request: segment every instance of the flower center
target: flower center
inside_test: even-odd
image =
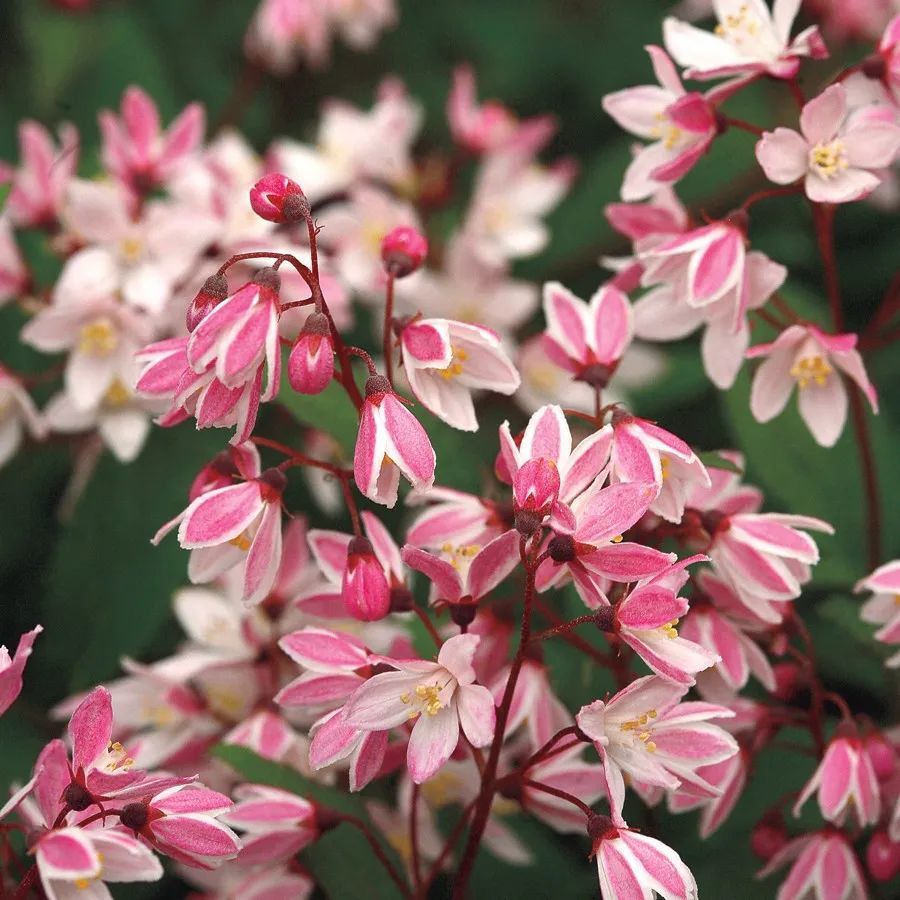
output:
[[[652,740],[652,728],[647,727],[651,720],[655,719],[658,714],[656,709],[650,709],[635,719],[624,722],[620,725],[621,730],[627,734],[637,738],[644,746],[648,752],[653,753],[656,749],[656,745]]]
[[[462,363],[470,357],[465,349],[452,347],[453,355],[450,363],[446,368],[439,370],[438,374],[446,380],[450,380],[462,374],[464,370]]]
[[[662,141],[665,149],[670,150],[674,149],[681,143],[684,133],[682,129],[676,125],[667,117],[665,113],[661,112],[654,116],[660,124],[651,130],[651,136]]]
[[[819,355],[804,357],[796,361],[789,374],[797,380],[800,389],[806,389],[812,381],[819,386],[824,386],[833,370],[825,358]]]
[[[101,317],[86,325],[81,328],[78,348],[80,352],[93,356],[108,356],[117,348],[119,341],[118,333],[113,324],[107,317]]]
[[[661,454],[660,457],[661,479],[664,481],[668,479],[670,474],[670,461],[668,457]]]
[[[127,751],[120,742],[109,742],[106,751],[106,759],[98,767],[110,772],[124,771],[128,769],[134,764],[134,760],[127,755]]]
[[[745,4],[740,6],[736,14],[729,14],[716,26],[715,33],[737,47],[741,45],[749,38],[758,36],[760,23],[758,18],[750,13],[748,6]]]
[[[659,628],[668,639],[676,639],[678,636],[677,625],[679,620],[677,619]]]
[[[117,408],[123,407],[130,401],[132,394],[119,379],[114,379],[104,395],[103,400],[104,405],[108,407]]]
[[[480,547],[475,544],[456,546],[450,543],[446,543],[441,546],[441,551],[447,558],[447,560],[456,571],[467,570],[472,558],[479,552]]]
[[[443,685],[437,684],[418,684],[412,693],[405,693],[400,696],[402,702],[411,706],[409,714],[410,720],[422,713],[432,717],[445,707],[440,698],[441,692],[447,683]]]
[[[848,164],[845,148],[842,142],[835,140],[829,143],[818,143],[810,150],[809,159],[810,168],[823,179],[827,180],[833,178],[842,170],[847,168]]]
[[[252,542],[246,531],[227,542],[236,547],[243,552],[247,552],[250,548]]]
[[[121,241],[119,247],[122,258],[129,264],[137,263],[141,258],[143,254],[143,245],[139,238],[133,237],[127,237]]]

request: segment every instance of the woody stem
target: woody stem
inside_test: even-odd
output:
[[[393,363],[392,352],[393,334],[392,330],[393,318],[394,292],[395,278],[393,274],[388,273],[386,289],[383,329],[383,353],[385,361],[386,377],[393,388]]]

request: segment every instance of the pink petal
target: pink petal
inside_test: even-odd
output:
[[[395,395],[386,395],[382,401],[386,435],[386,451],[403,473],[412,486],[418,490],[427,490],[433,485],[436,461],[435,453],[425,430],[416,418],[399,400]]]
[[[800,118],[801,131],[810,145],[828,142],[834,138],[846,115],[847,109],[846,88],[841,84],[833,84],[803,107]]]
[[[388,742],[388,734],[386,730],[382,732],[370,732],[363,737],[353,757],[350,768],[350,791],[358,791],[362,789],[381,773]]]
[[[557,282],[551,282],[544,285],[543,294],[543,307],[549,335],[564,349],[568,356],[575,360],[585,359],[586,344],[585,304],[565,287]]]
[[[511,529],[494,539],[479,551],[472,561],[467,578],[468,594],[477,599],[486,595],[508,576],[519,562],[519,534]]]
[[[587,504],[576,532],[576,540],[588,544],[601,544],[623,533],[632,526],[644,515],[657,494],[656,484],[641,482],[623,482],[604,488],[591,497]]]
[[[404,562],[411,568],[423,573],[436,586],[438,593],[438,598],[452,602],[459,600],[463,592],[463,588],[458,571],[448,562],[432,554],[407,544],[402,550],[401,555]]]
[[[281,558],[282,544],[281,515],[280,502],[267,502],[259,527],[254,537],[247,557],[243,590],[243,600],[248,606],[262,602],[270,592],[276,579]]]
[[[42,878],[72,881],[79,878],[90,879],[98,877],[101,871],[101,862],[87,834],[79,828],[64,828],[49,833],[42,837],[37,844],[36,856]]]
[[[78,706],[70,719],[68,730],[73,749],[73,765],[75,769],[86,769],[106,751],[112,729],[113,718],[111,694],[105,687],[99,686],[92,690]]]
[[[767,178],[774,183],[785,185],[796,181],[806,173],[809,163],[809,145],[799,133],[790,129],[780,127],[771,132],[766,132],[756,146],[756,157]]]
[[[290,633],[279,640],[279,647],[296,662],[303,666],[320,671],[330,671],[337,672],[352,671],[366,664],[367,652],[363,643],[353,635],[335,632],[312,626],[308,626],[300,630]]]
[[[411,777],[416,784],[420,784],[432,777],[447,761],[456,748],[459,738],[459,720],[456,710],[451,706],[440,710],[434,715],[420,715],[411,733],[407,750],[407,763]]]
[[[253,522],[262,511],[263,502],[260,493],[260,485],[256,482],[245,483],[212,490],[200,496],[189,506],[179,527],[178,538],[182,548],[191,549],[216,546],[238,538]]]
[[[480,685],[468,685],[460,688],[456,695],[458,713],[461,727],[464,733],[472,745],[476,747],[484,747],[489,745],[493,739],[495,727],[495,707],[493,697],[488,689]]]
[[[627,297],[615,287],[605,285],[591,298],[590,305],[593,327],[591,337],[594,351],[598,360],[606,364],[618,362],[632,338],[632,323],[631,308]]]

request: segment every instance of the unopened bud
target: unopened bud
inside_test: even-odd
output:
[[[900,871],[900,843],[892,841],[887,831],[880,830],[873,834],[866,848],[866,862],[867,868],[874,881],[881,882],[891,881]]]
[[[186,311],[186,325],[191,333],[215,307],[227,298],[229,289],[227,279],[224,274],[216,273],[208,278],[194,298]]]
[[[784,847],[788,840],[788,834],[783,820],[778,812],[765,815],[751,831],[750,843],[752,852],[763,861],[768,861],[779,851]]]
[[[277,223],[296,222],[310,217],[310,207],[309,202],[299,185],[291,179],[281,173],[272,173],[261,178],[250,191],[250,203],[255,213],[265,220]]]
[[[363,537],[354,537],[348,545],[347,558],[342,585],[342,597],[348,613],[356,619],[364,621],[374,621],[385,617],[391,610],[390,588],[382,566],[375,554],[371,542]]]
[[[403,278],[413,273],[421,267],[428,253],[428,243],[424,235],[416,229],[408,226],[397,226],[384,237],[381,247],[381,254],[385,269],[389,274],[397,278]]]
[[[306,321],[290,353],[288,364],[288,378],[293,389],[299,393],[311,395],[320,393],[328,386],[334,376],[334,353],[328,321],[324,314],[314,311]]]

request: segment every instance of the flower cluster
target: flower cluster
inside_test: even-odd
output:
[[[571,161],[539,162],[556,128],[549,115],[522,120],[496,101],[479,102],[472,70],[457,69],[446,105],[453,152],[422,158],[415,146],[423,113],[398,80],[385,79],[370,110],[328,102],[314,143],[276,138],[261,159],[236,132],[205,142],[203,109],[192,104],[164,129],[152,100],[136,87],[125,92],[120,113],[101,113],[103,180],[78,178],[78,135],[25,122],[0,227],[0,296],[28,315],[21,340],[61,359],[36,379],[0,367],[0,462],[28,435],[91,431],[124,462],[136,459],[151,425],[221,429],[221,451],[198,471],[179,511],[154,534],[190,552],[173,611],[187,638],[169,658],[125,662],[123,677],[59,704],[69,739],[50,741],[0,814],[22,833],[29,859],[17,897],[39,884],[48,897],[109,896],[104,882],[158,880],[163,856],[206,898],[310,896],[316,880],[299,862],[341,824],[358,830],[402,896],[423,898],[444,878],[465,898],[480,848],[516,866],[533,861],[515,818],[529,815],[556,833],[587,836],[604,900],[696,899],[697,882],[680,854],[638,824],[637,804],[699,814],[700,836],[713,835],[764,774],[760,761],[788,730],[810,763],[807,784],[766,810],[749,837],[768,874],[790,864],[779,898],[867,897],[866,880],[888,881],[900,872],[900,739],[859,714],[822,677],[800,599],[821,556],[815,535],[834,533],[830,523],[804,514],[766,511],[763,491],[742,481],[745,457],[735,449],[704,453],[616,397],[639,339],[670,342],[703,327],[702,364],[717,388],[732,388],[745,358],[758,358],[748,403],[760,423],[781,413],[796,386],[800,414],[819,445],[835,445],[851,410],[865,460],[870,451],[862,399],[879,409],[862,357],[896,312],[896,286],[869,334],[845,333],[832,230],[837,204],[860,201],[881,187],[900,150],[895,19],[877,49],[882,64],[857,67],[807,100],[796,75],[828,52],[816,26],[791,35],[798,1],[714,3],[719,25],[710,33],[671,17],[649,53],[658,84],[628,88],[603,98],[606,111],[641,139],[607,218],[634,246],[587,301],[556,280],[539,288],[512,275],[515,261],[538,253],[550,239],[545,221],[577,174]],[[247,48],[275,69],[324,61],[333,32],[362,47],[395,18],[392,2],[263,2],[252,25]],[[780,194],[804,196],[819,240],[830,303],[830,326],[804,319],[781,294],[788,269],[749,244],[756,203]],[[730,128],[753,132],[760,171],[773,183],[721,218],[695,218],[672,189]],[[879,565],[877,542],[862,615],[885,645],[900,645],[900,561]],[[765,77],[797,105],[797,128],[762,128],[727,115],[724,105]],[[14,657],[0,647],[0,714],[15,701],[40,625],[22,636]],[[53,285],[42,284],[18,249],[22,233],[37,232],[62,265]],[[483,468],[481,492],[463,492],[448,477],[451,449],[479,442],[460,465]],[[263,759],[310,789],[291,791],[246,774],[240,761]],[[785,809],[797,817],[814,797],[823,824],[788,835]],[[363,794],[358,816],[321,800],[324,789]],[[39,413],[27,389],[61,376],[59,390]],[[581,681],[555,666],[557,646],[587,663]],[[432,223],[456,203],[452,228]],[[702,93],[683,85],[726,78]],[[350,434],[335,425],[343,411],[355,423]],[[543,327],[521,340],[540,308]]]

